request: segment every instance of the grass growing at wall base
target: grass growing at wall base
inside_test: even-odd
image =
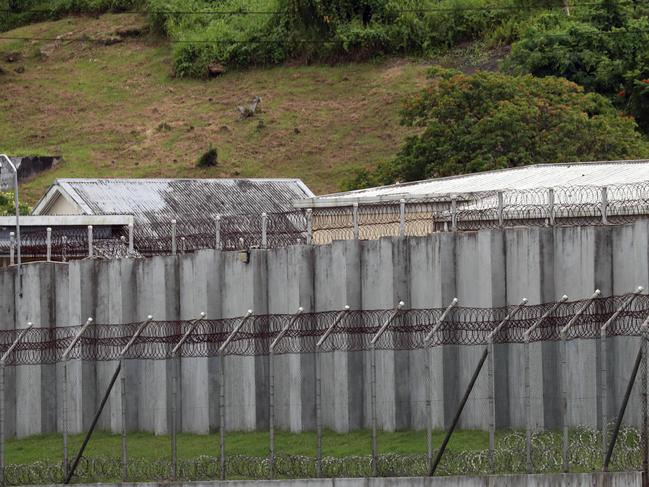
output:
[[[20,439],[9,439],[6,444],[6,464],[28,464],[40,461],[59,462],[63,456],[62,436],[58,434],[49,434]],[[366,429],[349,433],[336,433],[328,430],[323,433],[323,455],[339,457],[371,454],[371,432]],[[426,431],[403,431],[393,433],[379,432],[378,443],[380,453],[426,454]],[[146,433],[130,433],[128,437],[128,452],[131,459],[164,459],[170,456],[170,437],[165,435],[158,436]],[[269,432],[229,432],[226,436],[226,454],[232,455],[267,456],[269,448]],[[219,456],[219,436],[216,432],[210,435],[178,434],[177,441],[179,458],[194,458],[202,455]],[[278,454],[315,456],[316,437],[314,432],[294,433],[279,431],[276,435],[276,450]],[[104,432],[95,432],[85,452],[86,457],[118,457],[121,452],[121,435]],[[465,430],[454,433],[448,447],[451,451],[481,450],[488,448],[488,433],[484,431]],[[70,435],[69,440],[69,455],[71,460],[77,454],[83,440],[83,435]],[[444,436],[444,431],[435,431],[433,437],[433,448],[439,448]],[[497,437],[503,436],[507,432],[498,432]]]

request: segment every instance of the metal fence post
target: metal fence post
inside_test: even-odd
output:
[[[554,226],[555,224],[555,200],[554,189],[549,187],[548,192],[548,206],[549,222],[550,226]]]
[[[174,218],[171,221],[171,247],[172,245],[171,251],[172,255],[176,255],[177,253],[177,245],[176,238],[177,226],[177,222]]]
[[[371,347],[371,403],[372,425],[372,475],[376,477],[378,474],[378,457],[377,434],[377,416],[376,393],[376,343],[396,317],[404,306],[404,302],[400,301],[395,309],[373,337],[370,343]]]
[[[371,411],[372,431],[371,444],[372,456],[371,460],[372,470],[372,476],[376,477],[378,474],[377,428],[377,418],[376,395],[376,347],[373,342],[371,345],[371,402]]]
[[[15,263],[15,235],[14,231],[9,233],[10,241],[10,265],[14,265]]]
[[[93,257],[93,226],[89,224],[87,229],[88,231],[88,257],[91,258]]]
[[[62,239],[62,261],[65,262],[67,261],[67,236],[63,236]]]
[[[219,424],[220,434],[220,476],[221,480],[225,480],[226,475],[225,438],[225,422],[226,418],[225,403],[225,356],[226,348],[235,336],[253,314],[253,310],[248,310],[246,314],[232,331],[221,345],[218,350],[220,361],[219,405],[219,414],[220,420]]]
[[[450,427],[446,434],[430,471],[430,476],[434,475],[440,463],[449,441],[459,421],[462,412],[474,387],[481,370],[488,356],[488,348],[485,347],[469,383],[461,400]]]
[[[436,218],[435,207],[434,203],[430,202],[431,221],[430,219],[431,227],[431,233],[435,233],[436,231]]]
[[[201,311],[199,318],[192,320],[188,322],[189,327],[172,350],[171,354],[173,362],[172,365],[172,393],[171,416],[171,443],[172,465],[172,480],[177,480],[177,403],[178,381],[178,371],[180,364],[180,351],[182,346],[201,321],[205,319],[206,313]]]
[[[568,473],[569,469],[569,438],[568,433],[567,394],[567,367],[566,332],[563,328],[560,332],[561,380],[561,400],[562,422],[562,464],[564,473]]]
[[[452,308],[456,306],[459,301],[457,297],[455,297],[434,325],[432,329],[424,339],[424,344],[427,350],[427,354],[425,370],[426,378],[426,397],[427,419],[427,471],[430,475],[432,468],[433,457],[432,434],[433,415],[432,400],[432,362],[433,356],[432,352],[433,344],[432,340],[445,321]]]
[[[52,236],[52,229],[49,227],[47,227],[46,232],[46,258],[47,262],[51,262],[51,258]]]
[[[399,212],[400,216],[399,223],[399,236],[403,237],[404,235],[405,237],[406,225],[405,211],[406,209],[406,200],[404,199],[400,199]]]
[[[269,461],[269,466],[270,478],[274,479],[275,455],[275,398],[274,389],[275,385],[274,376],[274,360],[275,348],[281,339],[285,336],[288,331],[303,312],[303,308],[299,307],[296,313],[289,322],[278,334],[270,345],[269,350],[269,452],[270,456]]]
[[[456,231],[457,229],[457,196],[452,194],[451,199],[451,231]]]
[[[107,388],[97,411],[96,412],[89,430],[87,433],[71,467],[63,483],[69,484],[73,476],[87,446],[97,424],[99,418],[108,400],[113,387],[124,366],[124,356],[145,328],[153,319],[150,315],[147,320],[141,323],[134,334],[118,356],[118,365],[115,370]],[[127,465],[126,444],[126,427],[125,398],[124,389],[122,389],[122,409],[121,413],[122,421],[122,473],[123,477],[127,477],[128,473]],[[122,376],[122,386],[124,384],[123,375]]]
[[[604,186],[601,189],[601,203],[600,201],[601,208],[601,212],[602,224],[607,224],[608,200],[607,188],[608,187]]]
[[[313,236],[313,212],[311,208],[306,209],[306,242],[307,246],[312,244]]]
[[[356,201],[352,206],[352,214],[353,234],[353,238],[357,240],[358,240],[360,236],[359,221],[359,205]]]
[[[640,335],[643,358],[643,366],[641,370],[641,395],[642,429],[641,433],[642,451],[642,470],[645,477],[649,474],[649,404],[647,392],[647,386],[649,366],[649,360],[647,342],[648,338],[646,325],[641,331]]]
[[[127,407],[126,392],[125,363],[123,358],[121,358],[119,363],[122,371],[120,379],[121,391],[120,390],[121,408],[121,455],[122,477],[122,481],[125,482],[128,480],[128,457],[127,434],[127,416],[126,411]]]
[[[266,247],[267,249],[267,232],[268,216],[266,212],[261,213],[261,247],[265,249]]]
[[[525,397],[526,419],[526,463],[527,473],[532,473],[533,466],[532,461],[532,431],[533,427],[532,420],[531,395],[530,378],[530,363],[531,359],[530,342],[531,333],[538,328],[558,307],[568,299],[568,295],[563,295],[559,301],[557,302],[546,312],[529,328],[524,333],[525,361],[524,380],[525,378]]]
[[[643,359],[643,348],[641,344],[638,350],[630,378],[627,384],[626,390],[622,402],[614,427],[610,444],[605,454],[603,465],[603,471],[608,472],[613,450],[616,444],[621,425],[631,394],[634,385]],[[646,323],[642,325],[646,327]]]
[[[495,329],[491,331],[487,337],[487,346],[489,359],[488,362],[488,389],[489,391],[488,398],[490,414],[489,421],[489,461],[491,473],[495,473],[496,468],[495,463],[495,438],[496,418],[495,395],[495,367],[494,340],[497,335],[518,312],[521,308],[527,304],[527,299],[523,298],[518,306],[508,313]]]
[[[6,361],[13,352],[19,343],[33,326],[32,322],[29,322],[26,328],[22,330],[18,336],[10,346],[4,353],[0,359],[0,485],[5,486],[5,371]]]
[[[5,470],[4,466],[5,450],[5,374],[5,363],[0,361],[0,486],[5,487]]]
[[[126,411],[127,407],[126,392],[126,379],[125,356],[128,351],[147,325],[154,319],[150,314],[147,318],[138,328],[127,344],[120,353],[119,360],[119,366],[121,370],[121,375],[120,379],[121,387],[121,414],[122,456],[121,460],[122,464],[122,481],[125,482],[128,480],[128,460],[127,437],[127,416]]]
[[[498,223],[499,227],[503,227],[504,221],[504,202],[503,193],[502,191],[498,191],[497,195],[498,205],[497,212],[498,210]]]
[[[219,250],[222,248],[221,231],[221,216],[216,214],[215,219],[215,249]]]
[[[494,453],[495,449],[495,420],[496,422],[495,415],[496,415],[494,394],[495,394],[495,383],[494,370],[495,366],[493,336],[490,334],[487,339],[488,360],[487,364],[488,378],[488,389],[489,419],[488,423],[489,431],[489,440],[488,457],[490,473],[495,474],[495,457]]]
[[[128,227],[128,255],[129,257],[133,256],[134,252],[134,224],[129,222]]]
[[[185,254],[186,248],[186,237],[182,236],[180,240],[181,240],[181,254]]]
[[[606,457],[608,437],[608,416],[607,412],[608,400],[608,346],[607,341],[609,326],[616,321],[620,313],[626,309],[632,302],[643,290],[643,286],[638,286],[635,292],[621,304],[606,322],[600,327],[600,395],[599,400],[601,408],[601,424],[602,446],[602,454],[604,459]]]
[[[69,420],[68,401],[67,397],[68,393],[67,364],[69,355],[87,329],[93,322],[93,318],[88,318],[86,322],[74,338],[62,355],[63,369],[62,396],[62,416],[63,444],[63,455],[64,475],[67,476],[69,472],[68,445]]]
[[[593,300],[602,294],[598,288],[588,301],[583,306],[560,331],[560,343],[561,383],[561,394],[562,428],[563,432],[562,439],[563,465],[563,471],[568,474],[569,468],[569,437],[568,414],[568,380],[567,357],[567,334],[570,329],[578,319],[587,309],[591,304]]]
[[[316,424],[316,477],[320,477],[322,473],[322,427],[321,404],[321,349],[324,343],[341,321],[350,309],[350,305],[345,305],[342,311],[336,317],[332,323],[316,343],[316,364],[315,373],[316,389],[315,394]]]
[[[219,367],[220,371],[219,390],[219,423],[220,443],[219,452],[220,462],[219,460],[220,468],[220,479],[225,481],[225,432],[224,434],[225,426],[225,355],[222,351],[219,355]]]

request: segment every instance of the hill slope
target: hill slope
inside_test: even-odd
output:
[[[23,196],[33,203],[56,177],[300,177],[316,192],[334,191],[351,167],[367,165],[395,154],[409,130],[399,126],[398,112],[404,97],[422,87],[428,67],[425,63],[394,59],[371,63],[332,66],[288,66],[228,73],[208,81],[174,79],[169,72],[171,49],[167,42],[139,33],[145,25],[145,19],[132,14],[107,14],[97,18],[77,17],[27,26],[2,34],[6,37],[42,39],[38,40],[0,40],[0,128],[0,150],[12,154],[61,154],[65,160],[59,167],[24,184]],[[253,96],[262,97],[262,113],[241,121],[236,106],[249,103]],[[200,170],[195,161],[212,145],[219,150],[219,166]],[[83,38],[104,39],[103,43],[78,42]],[[124,41],[114,43],[120,32]]]

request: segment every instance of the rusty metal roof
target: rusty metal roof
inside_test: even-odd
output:
[[[300,179],[58,179],[35,208],[33,214],[46,214],[56,198],[62,196],[79,208],[79,213],[91,215],[110,214],[132,214],[137,222],[142,223],[174,219],[179,221],[211,217],[215,215],[258,215],[264,212],[280,212],[293,210],[292,201],[315,196]]]

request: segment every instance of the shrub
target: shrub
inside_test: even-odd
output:
[[[27,24],[40,21],[57,19],[71,13],[96,13],[125,11],[140,8],[144,5],[145,0],[0,0],[0,10],[9,10],[0,14],[0,32],[6,31]]]
[[[174,51],[174,71],[179,76],[206,78],[209,64],[215,63],[237,67],[278,64],[288,59],[327,61],[364,58],[386,54],[405,54],[428,55],[462,42],[473,41],[492,34],[495,28],[520,16],[518,10],[509,8],[519,0],[489,0],[489,4],[505,8],[485,9],[485,0],[356,0],[221,0],[217,8],[207,0],[149,0],[148,6],[151,25],[154,30],[184,42],[176,44]],[[215,10],[235,12],[231,15],[200,15],[200,11]],[[273,15],[238,15],[239,11],[277,12]],[[197,15],[174,15],[177,10],[197,12]]]
[[[420,134],[407,139],[395,159],[381,163],[374,171],[359,170],[346,184],[347,188],[414,180],[532,164],[635,157],[649,155],[649,146],[636,130],[636,124],[631,117],[620,115],[609,100],[598,94],[587,93],[575,83],[555,77],[537,78],[529,75],[521,76],[482,72],[470,76],[454,71],[437,69],[432,73],[435,77],[427,88],[407,102],[402,112],[402,124],[422,130]]]
[[[211,147],[197,160],[197,167],[213,167],[217,165],[218,159],[218,153],[216,148]]]
[[[0,215],[6,215],[11,216],[15,215],[14,192],[0,192]],[[27,204],[19,203],[20,215],[27,215],[31,212],[31,208]]]
[[[617,107],[634,116],[643,132],[649,133],[649,48],[649,19],[645,16],[639,16],[630,6],[605,0],[597,7],[583,11],[573,19],[542,16],[525,31],[520,41],[514,44],[511,55],[506,63],[506,67],[515,74],[529,73],[538,76],[561,76],[581,84],[588,90],[608,96]]]
[[[430,55],[459,43],[475,41],[496,34],[500,40],[515,37],[517,20],[528,16],[530,12],[511,8],[530,2],[553,3],[561,0],[217,0],[0,0],[0,5],[17,11],[0,20],[0,31],[30,22],[58,17],[67,13],[102,12],[146,8],[152,30],[179,41],[174,47],[174,71],[178,76],[202,78],[207,76],[209,64],[216,63],[232,67],[279,64],[288,59],[331,61],[364,58],[386,54]],[[245,15],[245,12],[268,12],[264,14]],[[30,9],[43,9],[41,13],[29,12]],[[214,10],[229,13],[214,15]]]

